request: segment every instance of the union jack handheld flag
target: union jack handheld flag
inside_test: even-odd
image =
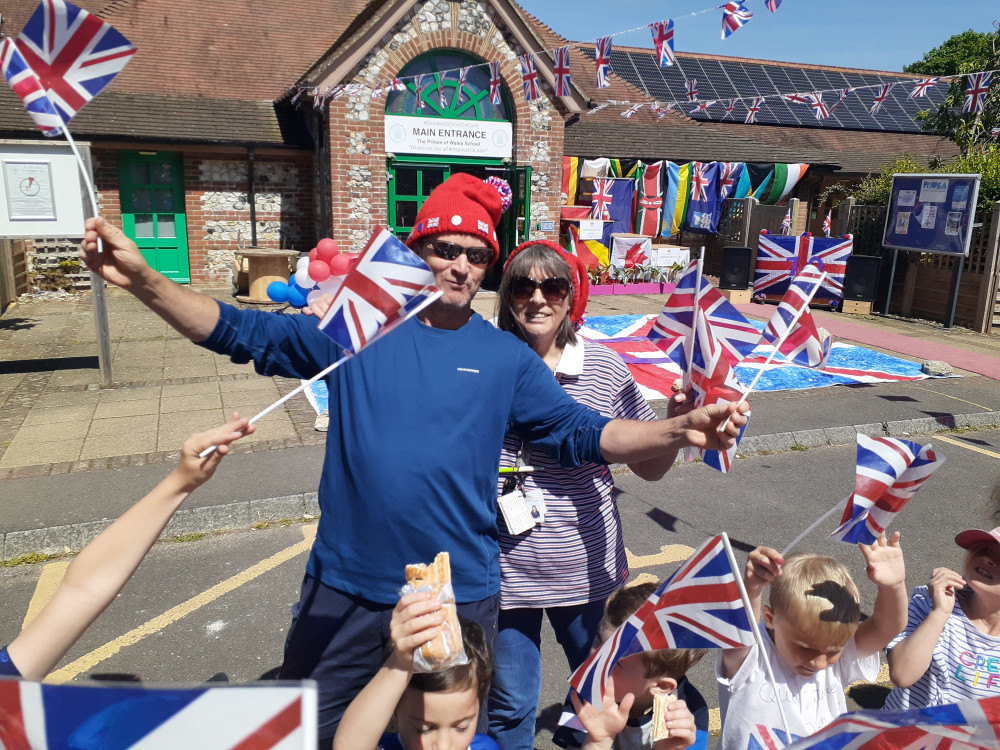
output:
[[[924,446],[908,441],[891,438],[866,436],[859,433],[857,437],[857,462],[855,490],[847,500],[841,524],[830,536],[843,542],[873,544],[923,484],[944,462],[944,456],[938,456],[929,445]]]
[[[356,267],[350,270],[319,325],[319,329],[341,346],[347,353],[356,354],[373,341],[404,321],[411,313],[437,291],[434,285],[434,274],[421,258],[415,254],[385,228],[380,228],[373,234]]]
[[[554,59],[554,72],[556,80],[556,96],[563,97],[571,96],[570,62],[570,53],[569,46],[564,46],[556,49]]]
[[[775,13],[781,4],[782,0],[765,0],[766,6],[771,13]]]
[[[595,60],[598,88],[605,88],[610,86],[609,74],[610,70],[610,57],[612,45],[612,36],[608,36],[597,39],[595,46],[596,55]]]
[[[787,235],[791,232],[791,207],[789,207],[784,218],[783,218],[781,226],[782,234]]]
[[[753,16],[752,12],[745,7],[737,0],[726,3],[723,7],[722,29],[721,38],[726,39],[734,32],[748,22]]]
[[[526,101],[531,101],[539,97],[538,77],[532,53],[527,53],[519,58],[522,80],[524,91],[524,96]]]
[[[124,67],[136,51],[136,47],[104,20],[64,0],[42,0],[18,36],[17,45],[27,64],[35,73],[63,123],[69,123],[79,110],[104,89]]]
[[[88,747],[161,749],[183,747],[254,748],[260,750],[302,750],[317,746],[315,685],[196,687],[192,688],[64,684],[60,685],[5,679],[0,681],[0,735],[3,747],[20,749]]]
[[[660,67],[672,66],[675,62],[674,45],[674,23],[672,19],[664,21],[655,22],[650,25]]]
[[[831,236],[832,224],[832,208],[826,215],[823,222],[822,226],[822,230],[825,237],[829,238]]]
[[[832,343],[832,337],[821,340],[816,326],[809,309],[809,303],[822,285],[823,275],[815,265],[808,265],[794,278],[763,333],[764,339],[773,345],[792,363],[809,368],[821,368],[825,367]]]
[[[12,38],[4,38],[0,44],[0,63],[4,76],[21,101],[29,115],[45,136],[53,137],[62,133],[62,119],[49,99],[39,79],[27,64]]]
[[[992,71],[975,73],[969,76],[967,89],[966,89],[962,111],[965,113],[976,113],[981,112],[984,106],[985,99],[990,87],[992,75]]]
[[[596,706],[601,706],[605,694],[607,679],[616,663],[626,656],[652,650],[683,648],[735,648],[754,645],[753,631],[745,610],[735,572],[732,568],[726,548],[728,541],[723,533],[707,540],[641,605],[639,609],[606,640],[599,650],[590,656],[570,677],[570,683],[582,699]]]

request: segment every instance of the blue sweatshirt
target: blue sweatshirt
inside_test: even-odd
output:
[[[496,480],[503,436],[510,428],[567,466],[603,461],[599,438],[608,419],[578,404],[561,388],[539,356],[513,335],[498,330],[476,314],[458,330],[435,329],[412,319],[328,375],[330,419],[319,497],[322,517],[306,571],[334,589],[378,603],[396,603],[407,563],[430,562],[438,551],[449,551],[456,599],[460,602],[480,601],[498,593],[500,575],[496,520]],[[316,318],[237,309],[220,303],[220,322],[202,345],[241,364],[252,360],[259,374],[308,379],[342,356],[340,348],[317,328]],[[266,417],[259,428],[266,433]]]

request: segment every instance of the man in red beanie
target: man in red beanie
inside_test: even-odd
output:
[[[499,572],[495,488],[503,435],[511,428],[565,465],[600,462],[632,462],[675,453],[682,446],[725,448],[732,445],[745,418],[737,412],[721,433],[719,429],[731,410],[712,406],[659,422],[612,421],[576,403],[560,387],[539,357],[514,336],[497,330],[470,309],[488,266],[499,257],[496,226],[511,197],[506,182],[456,174],[437,187],[422,205],[407,244],[428,263],[443,294],[439,300],[328,376],[330,422],[319,499],[322,515],[288,636],[281,678],[315,678],[319,683],[320,737],[327,748],[346,706],[380,668],[406,563],[430,562],[440,550],[449,552],[458,613],[482,624],[491,643],[496,638],[499,601]],[[254,361],[258,373],[308,380],[343,354],[309,317],[238,309],[171,282],[148,266],[135,244],[100,217],[88,219],[80,256],[90,269],[133,294],[189,340],[240,363]],[[104,253],[97,253],[97,236],[104,240]]]

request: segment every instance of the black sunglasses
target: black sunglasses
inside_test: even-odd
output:
[[[475,265],[488,265],[493,258],[494,252],[492,248],[483,246],[467,247],[454,243],[437,241],[427,241],[424,246],[436,256],[446,260],[452,261],[457,259],[464,253],[467,257],[469,263]]]
[[[566,298],[569,292],[570,284],[568,280],[560,277],[549,277],[542,281],[537,281],[529,277],[519,276],[512,279],[510,285],[511,294],[515,299],[524,300],[529,299],[533,296],[536,289],[540,288],[543,296],[549,302],[560,302]]]

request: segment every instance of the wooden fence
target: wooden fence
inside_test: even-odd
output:
[[[991,210],[975,214],[969,256],[964,258],[954,322],[982,333],[989,332],[993,326],[998,284],[998,245],[1000,241],[1000,202]],[[898,257],[889,313],[941,322],[946,322],[952,277],[957,257],[933,253],[913,253],[900,251]],[[856,206],[849,201],[846,205],[846,216],[838,217],[838,224],[854,235],[854,254],[881,256],[878,300],[885,300],[894,251],[881,245],[885,221],[886,206]]]
[[[681,233],[680,244],[695,247],[703,245],[705,249],[704,253],[703,274],[711,276],[720,276],[722,269],[722,249],[727,246],[752,247],[750,277],[752,282],[756,255],[757,239],[762,229],[775,233],[780,233],[782,223],[789,207],[781,206],[761,205],[755,198],[725,199],[716,233],[712,235]]]
[[[1,314],[18,296],[28,290],[26,248],[27,242],[23,240],[0,240],[0,312]]]

